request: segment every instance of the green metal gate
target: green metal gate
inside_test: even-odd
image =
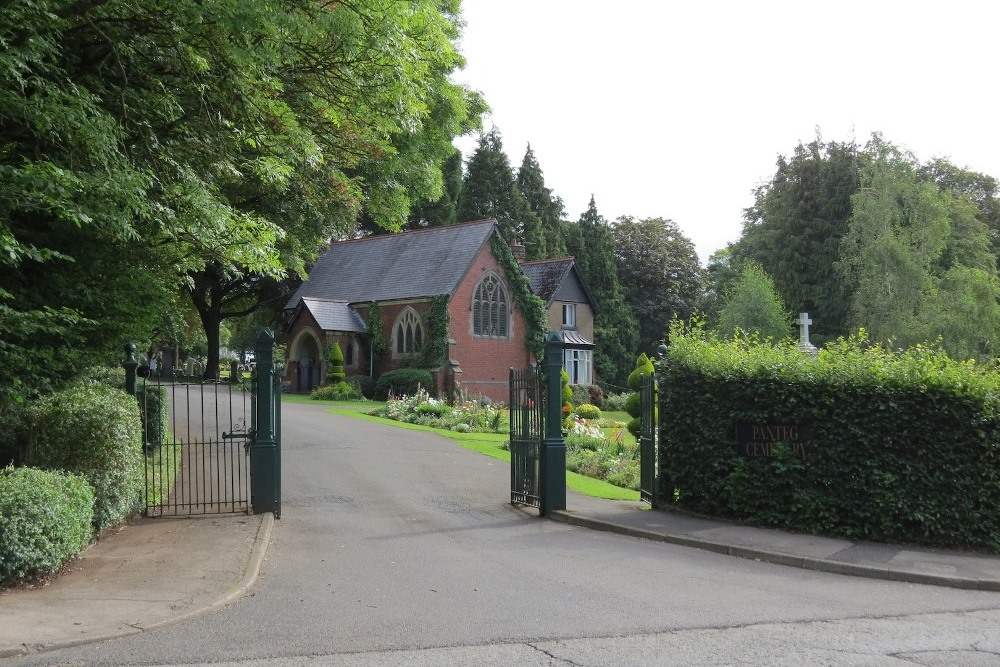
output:
[[[159,373],[136,362],[134,344],[126,345],[126,389],[138,400],[143,426],[143,449],[145,465],[145,514],[151,516],[273,512],[280,517],[280,378],[273,365],[273,332],[263,330],[256,351],[257,364],[248,383],[239,378],[231,382],[202,381],[198,378]]]
[[[540,457],[544,434],[543,397],[544,375],[541,368],[531,366],[521,370],[510,369],[509,389],[511,474],[511,503],[540,507]]]
[[[658,436],[659,432],[657,402],[657,387],[655,375],[641,375],[640,380],[639,394],[640,400],[640,492],[642,500],[649,502],[652,507],[656,507],[659,503],[659,459]]]

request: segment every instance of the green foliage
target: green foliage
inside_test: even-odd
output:
[[[530,242],[538,242],[539,221],[517,186],[511,166],[503,148],[499,131],[495,127],[488,132],[480,134],[477,148],[467,163],[466,174],[458,204],[458,220],[462,222],[492,218],[496,220],[505,244],[512,239],[525,237],[527,232],[532,232]]]
[[[573,395],[573,391],[570,385],[567,371],[563,368],[561,371],[561,398],[564,413],[571,413],[573,409],[573,405],[572,401]]]
[[[69,559],[89,544],[93,533],[92,520],[94,513],[94,491],[85,479],[75,474],[26,468],[13,468],[0,469],[0,583],[12,583],[20,579],[57,570]]]
[[[320,386],[313,389],[310,394],[310,398],[314,400],[351,401],[362,400],[362,395],[359,389],[355,386],[343,380],[334,384],[329,384]]]
[[[375,379],[369,376],[364,375],[362,376],[351,376],[348,380],[348,382],[363,398],[370,399],[374,398]]]
[[[636,392],[629,393],[624,405],[624,411],[628,413],[630,417],[639,418],[641,411],[641,403],[640,394]]]
[[[755,191],[755,204],[746,211],[742,237],[732,248],[731,270],[737,275],[744,263],[750,260],[760,263],[773,280],[778,296],[796,312],[809,312],[815,323],[811,331],[815,340],[821,343],[847,333],[850,284],[842,279],[836,268],[841,255],[841,241],[846,233],[852,210],[851,197],[860,189],[859,166],[864,160],[853,141],[845,143],[825,142],[818,138],[807,145],[798,144],[790,157],[779,157],[774,177]]]
[[[486,404],[476,401],[469,401],[454,407],[431,397],[423,388],[412,394],[395,400],[389,400],[384,407],[370,411],[369,414],[408,423],[456,431],[462,433],[509,433],[509,418],[506,412],[490,404]]]
[[[575,414],[579,417],[590,420],[597,420],[601,418],[601,410],[597,406],[586,403],[576,405]]]
[[[629,371],[629,357],[639,347],[638,326],[635,316],[625,298],[625,293],[618,276],[614,251],[614,240],[611,227],[597,209],[592,195],[588,208],[575,223],[565,223],[563,227],[567,252],[575,258],[575,264],[595,303],[594,326],[595,349],[594,354],[595,375],[600,382],[620,387],[624,385]]]
[[[621,412],[626,411],[627,400],[633,394],[630,392],[622,392],[617,394],[611,393],[605,395],[602,408],[607,412]]]
[[[738,331],[748,334],[756,334],[765,339],[769,338],[778,341],[785,339],[790,334],[791,316],[784,307],[771,279],[759,264],[751,260],[745,263],[740,276],[726,295],[718,319],[717,327],[721,335],[729,336]]]
[[[377,400],[386,400],[390,392],[395,396],[414,396],[421,387],[425,390],[434,387],[434,377],[430,370],[414,368],[402,368],[389,371],[381,375],[375,383],[374,394]]]
[[[560,198],[553,196],[552,190],[546,187],[542,170],[529,144],[517,174],[516,183],[534,217],[524,221],[525,231],[523,240],[526,247],[526,257],[530,260],[561,257],[566,256],[566,249],[560,227],[563,214],[563,206]]]
[[[499,234],[493,234],[490,240],[492,252],[502,268],[508,285],[512,293],[514,302],[525,318],[525,348],[540,359],[544,351],[544,340],[548,327],[548,321],[544,302],[531,291],[529,282],[514,257],[508,245]]]
[[[376,301],[371,301],[368,307],[367,330],[371,355],[377,360],[384,356],[388,350],[388,342],[385,335],[385,327],[383,319],[380,312],[380,308]]]
[[[760,346],[741,338],[725,341],[697,327],[685,330],[679,323],[672,331],[668,359],[658,371],[663,419],[661,426],[662,473],[681,508],[801,531],[842,535],[855,539],[996,550],[1000,541],[1000,400],[1000,375],[991,367],[951,360],[942,351],[918,345],[898,353],[868,341],[862,334],[830,344],[814,358],[789,345]],[[736,421],[766,424],[803,424],[811,431],[802,456],[779,444],[772,459],[741,459],[734,446],[733,432]]]
[[[640,353],[636,360],[635,367],[628,377],[627,382],[628,387],[634,392],[638,392],[640,385],[642,375],[649,376],[654,375],[655,368],[651,359],[644,353]]]
[[[336,341],[330,346],[327,361],[328,359],[327,383],[333,385],[345,383],[346,374],[344,364],[344,355],[339,343]]]
[[[427,337],[420,351],[421,365],[428,368],[436,368],[448,359],[450,318],[448,306],[450,298],[448,294],[436,295],[430,299],[430,305],[424,316],[427,326]]]
[[[143,444],[148,447],[155,447],[165,443],[169,426],[169,397],[167,387],[153,383],[138,382],[136,398],[139,406],[142,425]]]
[[[142,428],[139,410],[135,402],[123,392],[94,382],[84,382],[37,400],[29,409],[30,435],[28,463],[33,466],[53,470],[66,470],[83,476],[95,490],[94,525],[98,531],[123,522],[141,508],[143,482],[142,445]]]
[[[600,408],[602,406],[604,394],[599,385],[570,385],[572,391],[571,404],[578,405],[588,403]]]
[[[625,299],[638,319],[639,351],[652,352],[663,338],[674,316],[686,318],[691,316],[702,299],[701,269],[693,244],[681,231],[674,221],[662,218],[636,219],[624,215],[616,221],[613,230],[615,259],[619,278],[625,294]]]

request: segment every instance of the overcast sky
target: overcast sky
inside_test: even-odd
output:
[[[1000,178],[997,91],[1000,2],[903,2],[874,0],[721,2],[654,0],[463,0],[464,31],[461,48],[469,63],[456,79],[482,92],[493,110],[485,125],[498,127],[513,168],[519,167],[529,141],[542,167],[547,186],[565,201],[567,219],[578,219],[593,192],[599,210],[609,221],[623,215],[672,218],[696,245],[703,264],[712,252],[739,238],[743,209],[752,204],[752,189],[771,178],[778,155],[789,155],[799,141],[809,143],[819,129],[826,140],[866,142],[873,130],[924,160],[943,155],[959,165]],[[460,141],[467,160],[476,142]]]

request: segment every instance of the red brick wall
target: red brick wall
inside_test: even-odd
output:
[[[508,390],[509,368],[524,368],[532,359],[524,344],[525,325],[524,318],[513,303],[513,294],[503,272],[487,244],[471,266],[470,270],[452,298],[449,307],[451,322],[451,335],[456,342],[449,351],[450,358],[457,361],[463,373],[456,378],[466,392],[485,395],[496,401],[506,402],[509,397]],[[472,335],[471,305],[476,286],[484,274],[491,270],[500,275],[507,289],[508,297],[513,312],[511,322],[509,340],[501,340],[477,338]]]

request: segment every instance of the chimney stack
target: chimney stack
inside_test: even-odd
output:
[[[517,238],[512,238],[510,245],[512,253],[515,259],[519,263],[523,263],[525,259],[525,247],[519,242]]]

